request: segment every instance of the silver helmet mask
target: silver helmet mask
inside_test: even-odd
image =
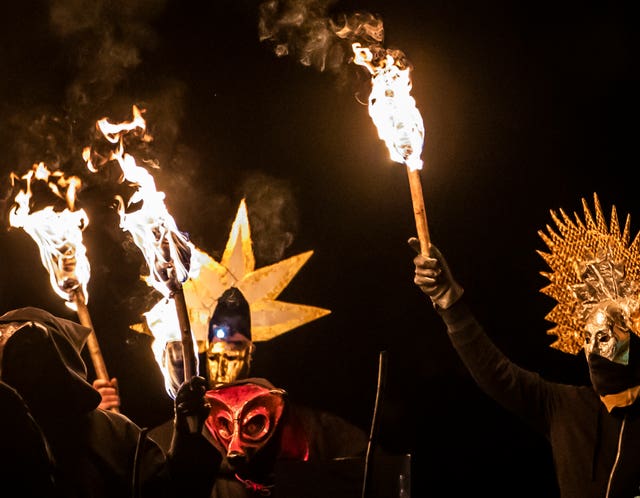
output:
[[[585,328],[587,333],[585,340],[584,350],[587,355],[596,354],[612,362],[627,365],[629,361],[629,350],[631,331],[631,323],[624,310],[614,303],[607,303],[596,308],[588,317]]]
[[[630,319],[624,309],[614,303],[609,302],[597,307],[590,315],[586,323],[586,330],[588,334],[585,340],[584,348],[588,363],[590,377],[593,387],[600,396],[605,396],[622,392],[640,384],[640,372],[638,358],[640,351],[640,338],[633,333]]]

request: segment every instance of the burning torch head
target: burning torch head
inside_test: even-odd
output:
[[[249,303],[240,290],[232,286],[221,295],[209,323],[207,358],[208,375],[211,386],[219,385],[248,377],[254,348],[251,336],[251,319]]]
[[[54,255],[53,268],[58,285],[63,292],[70,292],[79,287],[80,283],[76,274],[77,259],[76,256],[76,250],[73,244],[65,242],[57,248],[57,253]]]

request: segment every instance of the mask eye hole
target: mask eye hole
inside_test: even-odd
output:
[[[231,437],[233,433],[233,422],[224,416],[218,416],[216,420],[216,425],[218,432],[222,437],[227,439]]]
[[[270,426],[269,417],[264,414],[255,414],[255,415],[248,417],[243,424],[242,430],[244,439],[251,441],[257,441],[268,434]]]

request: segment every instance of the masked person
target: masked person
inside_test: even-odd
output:
[[[222,294],[210,319],[206,354],[207,376],[211,388],[223,384],[248,377],[250,372],[255,347],[252,341],[251,328],[251,314],[249,304],[240,290],[235,287],[231,287]]]
[[[314,410],[292,402],[286,391],[273,385],[269,380],[249,376],[255,347],[252,341],[250,305],[238,287],[231,287],[223,292],[210,319],[205,361],[209,390],[205,393],[211,409],[203,431],[204,436],[223,458],[219,473],[211,492],[211,498],[245,498],[275,495],[276,469],[279,462],[292,461],[329,460],[333,458],[363,455],[367,444],[367,436],[361,429],[330,413]],[[170,370],[174,372],[172,385],[178,385],[181,374],[179,348],[169,343],[166,348],[169,365],[175,365]],[[165,424],[151,431],[151,436],[166,446],[169,438]]]
[[[7,312],[0,317],[0,374],[3,396],[10,395],[11,410],[19,415],[9,427],[18,426],[19,430],[9,433],[2,426],[3,459],[10,448],[31,447],[33,457],[28,467],[17,471],[25,475],[36,469],[36,484],[31,481],[16,484],[17,488],[5,487],[18,477],[2,466],[3,496],[8,496],[13,488],[17,496],[61,497],[70,498],[97,497],[101,498],[207,496],[216,474],[220,459],[216,452],[207,452],[208,444],[199,432],[209,408],[204,398],[205,382],[200,376],[182,384],[177,392],[175,405],[174,434],[167,454],[147,436],[147,430],[139,427],[124,415],[99,409],[100,395],[87,380],[87,370],[80,354],[91,329],[36,308],[28,307]],[[189,420],[198,420],[199,426],[194,430],[189,428]],[[30,494],[33,486],[40,489]]]
[[[595,195],[596,217],[592,216],[584,201],[585,221],[572,222],[565,215],[561,218],[552,213],[560,234],[540,235],[551,249],[550,253],[540,253],[554,272],[546,274],[552,283],[542,291],[559,301],[547,318],[557,324],[549,333],[559,337],[551,346],[571,354],[584,354],[589,368],[591,386],[573,386],[547,381],[537,374],[515,365],[494,345],[474,316],[444,257],[435,245],[431,245],[426,256],[421,253],[419,240],[411,238],[408,243],[419,253],[414,259],[415,271],[414,282],[430,299],[447,328],[451,342],[479,387],[504,407],[527,421],[547,438],[551,447],[560,493],[563,498],[587,497],[628,498],[640,495],[640,378],[640,341],[638,323],[640,303],[640,256],[637,242],[629,246],[628,217],[625,230],[621,235],[614,207],[610,228],[605,223],[598,199]]]

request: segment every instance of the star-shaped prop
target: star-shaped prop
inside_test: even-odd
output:
[[[330,313],[328,309],[280,301],[276,299],[314,252],[308,251],[256,270],[246,205],[244,198],[237,211],[221,261],[217,261],[196,247],[192,248],[191,266],[188,280],[183,285],[192,331],[201,351],[206,347],[209,321],[219,298],[226,289],[235,286],[242,292],[250,306],[253,341],[266,341]],[[160,330],[177,330],[169,322],[178,320],[164,299],[146,314],[147,323],[156,340],[157,346],[163,348],[166,341],[158,341]]]

